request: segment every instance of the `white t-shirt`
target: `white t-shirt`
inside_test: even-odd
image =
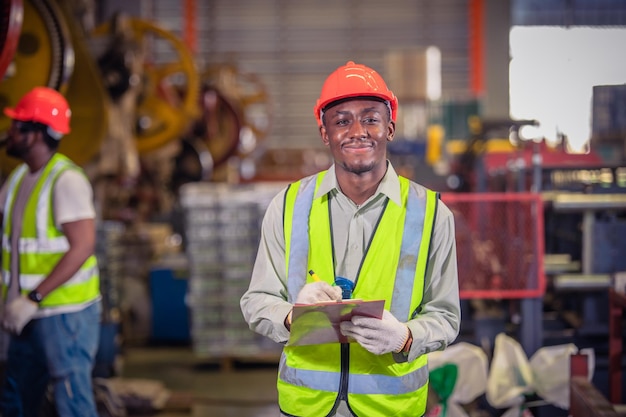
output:
[[[78,171],[72,169],[68,169],[60,174],[56,182],[53,192],[53,199],[54,215],[57,226],[74,221],[85,219],[91,219],[95,218],[95,210],[93,200],[93,190],[91,185],[86,177]],[[8,181],[6,181],[0,190],[0,213],[4,214],[5,205],[7,193]],[[22,186],[28,183],[34,184],[41,174],[42,170],[32,173],[26,173]]]

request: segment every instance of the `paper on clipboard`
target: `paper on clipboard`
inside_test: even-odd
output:
[[[339,326],[341,321],[349,320],[356,315],[378,318],[382,318],[385,300],[375,300],[367,301],[355,299],[345,299],[340,301],[332,301],[313,304],[296,304],[293,308],[290,336],[287,345],[292,346],[331,343],[350,343],[355,341],[341,334]]]

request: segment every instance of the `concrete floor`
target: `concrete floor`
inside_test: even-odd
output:
[[[120,377],[125,380],[144,379],[160,381],[171,394],[168,401],[160,412],[152,414],[159,417],[278,417],[276,382],[278,357],[266,357],[253,361],[248,358],[244,361],[226,360],[205,361],[196,357],[189,347],[126,347],[121,355]]]

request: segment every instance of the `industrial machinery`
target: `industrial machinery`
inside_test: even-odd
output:
[[[502,121],[498,123],[482,123],[451,161],[451,171],[448,184],[454,192],[441,195],[454,211],[457,227],[457,247],[466,249],[458,251],[460,287],[464,312],[460,338],[470,337],[479,344],[484,336],[491,340],[499,331],[515,335],[530,356],[539,347],[573,342],[579,349],[591,348],[595,351],[596,365],[593,383],[601,392],[607,394],[610,337],[609,308],[609,291],[616,277],[626,271],[626,264],[623,254],[626,250],[626,161],[613,159],[606,161],[595,149],[594,142],[587,154],[570,154],[561,146],[548,146],[545,141],[515,141],[517,127],[532,121]],[[532,254],[522,249],[533,227],[541,228],[531,244]],[[613,130],[621,132],[621,137],[611,137],[611,147],[622,149],[624,142],[623,130]],[[529,211],[519,202],[528,197],[536,203]],[[612,331],[619,338],[625,335],[623,327]],[[497,211],[492,202],[495,198],[504,201]],[[508,143],[508,148],[498,145],[498,137]],[[501,292],[513,288],[518,288],[517,294]],[[618,115],[623,113],[612,111],[604,113]],[[531,268],[518,268],[527,263]]]
[[[22,22],[23,6],[21,0],[13,0],[2,3],[0,26],[0,78],[2,78],[10,64],[16,49]]]
[[[44,85],[61,91],[66,97],[73,111],[72,131],[63,139],[59,150],[81,165],[93,159],[98,152],[106,133],[107,113],[105,105],[106,99],[100,76],[84,40],[84,34],[76,22],[67,3],[45,0],[23,0],[23,14],[19,16],[12,12],[15,2],[10,6],[9,16],[13,19],[10,25],[8,45],[15,44],[16,26],[20,26],[19,37],[14,52],[0,85],[0,105],[5,106],[13,106],[23,94],[35,86]],[[2,152],[0,156],[0,171],[6,176],[19,162],[7,156]],[[0,117],[0,135],[8,130],[10,121],[3,113]]]
[[[158,193],[175,192],[186,182],[232,180],[232,169],[226,163],[230,160],[244,158],[253,153],[268,134],[271,124],[270,96],[257,76],[240,71],[234,64],[213,64],[202,70],[197,68],[190,48],[174,34],[150,22],[136,18],[126,17],[129,35],[118,40],[115,48],[100,56],[98,62],[110,92],[116,94],[132,87],[127,80],[135,75],[141,79],[133,113],[132,129],[142,164],[143,175],[153,184],[157,184]],[[141,75],[130,69],[124,58],[123,50],[139,50],[143,61]],[[119,25],[117,17],[97,27],[92,34],[96,39],[111,35]]]
[[[202,74],[203,85],[201,107],[203,111],[202,117],[196,124],[192,135],[204,142],[213,156],[215,168],[215,179],[238,182],[242,172],[240,163],[247,158],[254,158],[253,154],[267,137],[272,125],[272,108],[269,94],[264,84],[257,75],[242,71],[233,63],[208,65]],[[229,160],[237,163],[229,168],[226,164]]]
[[[137,104],[135,134],[137,148],[140,154],[156,150],[170,142],[180,139],[188,129],[191,122],[198,114],[198,100],[200,88],[200,79],[191,52],[179,38],[151,22],[135,18],[127,18],[132,34],[131,40],[139,45],[145,55],[144,61],[141,93]],[[93,34],[96,38],[112,32],[111,22],[106,22],[95,29]],[[161,56],[169,56],[168,60],[158,60],[154,53],[157,48],[163,49]]]

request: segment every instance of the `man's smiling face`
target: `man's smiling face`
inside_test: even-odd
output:
[[[390,119],[389,108],[386,103],[380,101],[367,99],[352,99],[335,105],[325,110],[322,125],[320,129],[323,143],[329,147],[337,168],[358,175],[374,170],[376,167],[387,164],[386,143],[392,140],[395,132],[395,125]]]

